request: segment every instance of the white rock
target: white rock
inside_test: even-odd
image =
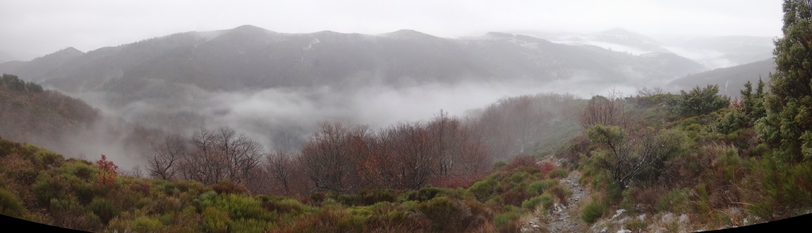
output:
[[[618,232],[617,230],[617,233],[631,233],[632,231],[630,230],[621,228]]]
[[[685,225],[689,222],[689,219],[687,215],[685,214],[683,214],[679,216],[679,220],[678,221],[680,224]]]
[[[613,217],[610,219],[613,219],[619,216],[625,212],[625,209],[618,209],[616,212],[615,216],[614,214]]]

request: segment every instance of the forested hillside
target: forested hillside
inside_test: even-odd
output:
[[[22,80],[14,75],[4,73],[0,81],[0,123],[0,136],[19,141],[33,142],[42,145],[55,146],[49,142],[60,140],[62,136],[68,133],[91,127],[100,117],[97,110],[87,105],[84,101],[66,96],[56,91],[43,89],[40,85]]]

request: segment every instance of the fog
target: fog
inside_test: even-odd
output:
[[[385,85],[372,85],[349,89],[340,89],[324,86],[309,88],[274,88],[251,92],[197,92],[186,104],[177,105],[169,101],[137,101],[121,106],[112,106],[106,101],[110,97],[97,93],[84,93],[76,95],[101,111],[105,118],[92,127],[66,136],[61,144],[68,146],[57,146],[54,150],[70,157],[84,157],[93,161],[103,153],[126,170],[136,166],[145,167],[145,161],[152,153],[149,143],[160,138],[152,134],[155,130],[189,136],[196,130],[203,128],[231,127],[260,143],[266,152],[278,150],[297,150],[324,122],[335,121],[350,124],[367,126],[372,130],[382,129],[400,122],[428,121],[442,111],[453,117],[466,118],[476,118],[479,110],[497,102],[503,98],[542,93],[571,94],[580,98],[589,98],[594,95],[605,95],[611,92],[634,94],[638,87],[626,85],[595,85],[592,77],[583,76],[541,85],[531,80],[517,80],[497,82],[485,82],[465,81],[457,83],[426,83],[397,88]],[[137,125],[146,129],[135,129]]]

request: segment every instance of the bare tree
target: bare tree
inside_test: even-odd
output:
[[[283,151],[278,151],[278,152],[269,154],[266,158],[266,171],[283,186],[285,195],[290,195],[290,189],[293,173],[294,166],[291,156],[287,152]]]
[[[229,127],[220,127],[215,132],[216,147],[228,161],[226,173],[226,178],[239,183],[245,183],[245,180],[252,170],[256,168],[261,160],[262,154],[262,147],[256,142],[252,140],[243,134],[237,134],[235,130]]]
[[[592,158],[596,160],[598,166],[608,171],[612,179],[623,189],[627,188],[631,181],[638,175],[647,169],[653,168],[656,164],[660,164],[669,154],[674,153],[680,150],[680,139],[674,134],[656,134],[651,130],[644,130],[640,135],[634,136],[628,135],[625,130],[617,126],[596,125],[588,131],[589,137],[591,141],[605,147],[605,149],[597,154]]]
[[[595,96],[591,99],[586,107],[582,112],[579,121],[581,126],[586,129],[592,128],[592,126],[600,124],[626,127],[628,123],[628,118],[623,105],[623,100],[620,98],[618,93],[612,93],[609,97]]]
[[[147,169],[150,176],[166,180],[170,180],[174,179],[176,174],[178,171],[178,162],[187,152],[186,139],[178,135],[167,135],[159,142],[152,144],[154,154],[149,160]]]
[[[363,140],[366,136],[367,132],[365,127],[357,127],[353,128],[347,127],[339,123],[324,123],[320,131],[316,132],[309,142],[307,142],[301,151],[299,161],[303,167],[304,173],[318,190],[323,190],[341,192],[348,192],[357,190],[360,186],[356,171],[359,159],[366,156]]]
[[[252,140],[243,134],[237,134],[234,129],[227,127],[221,127],[215,130],[200,129],[194,133],[190,141],[191,149],[184,155],[180,169],[184,178],[199,181],[205,184],[213,184],[222,179],[229,179],[238,183],[245,184],[247,178],[252,174],[252,170],[257,167],[262,158],[262,147],[256,142]]]
[[[399,188],[417,189],[430,182],[439,161],[439,155],[434,152],[430,134],[426,128],[416,124],[401,123],[386,131],[385,140],[387,141],[388,149],[391,153],[395,153],[397,163],[395,164],[400,182]]]
[[[487,139],[485,142],[488,146],[489,151],[494,158],[503,158],[532,152],[539,137],[541,137],[545,128],[548,124],[553,115],[545,107],[547,100],[552,97],[539,95],[534,97],[530,96],[524,96],[502,99],[497,103],[485,109],[480,119],[484,128]]]

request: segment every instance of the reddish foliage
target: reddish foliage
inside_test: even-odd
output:
[[[738,98],[734,98],[731,102],[731,106],[734,108],[743,108],[744,106],[744,105],[743,101]]]
[[[527,167],[540,169],[537,163],[537,161],[534,157],[527,155],[523,155],[514,158],[506,165],[502,168],[504,172],[505,171],[509,171],[519,167]]]
[[[543,162],[540,169],[541,173],[543,176],[547,176],[550,172],[556,168],[555,165],[552,164],[548,162]]]
[[[102,154],[100,160],[96,161],[97,166],[100,170],[98,175],[97,182],[101,184],[112,184],[115,180],[117,176],[117,172],[118,166],[113,163],[114,162],[106,160],[106,155]]]

